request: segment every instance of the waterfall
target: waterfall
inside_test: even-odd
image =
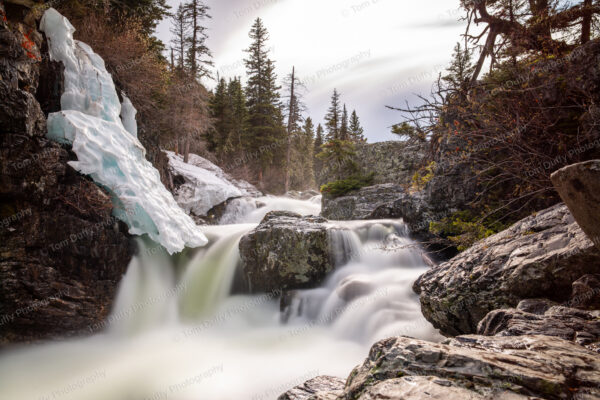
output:
[[[257,295],[231,294],[239,263],[238,244],[241,237],[255,227],[256,222],[201,227],[209,242],[187,261],[172,257],[148,238],[138,240],[139,250],[122,282],[106,329],[92,336],[25,350],[13,350],[0,359],[0,398],[21,399],[50,399],[79,400],[129,399],[136,400],[159,399],[181,400],[201,399],[276,399],[280,393],[316,375],[347,376],[353,366],[362,361],[376,340],[395,335],[404,335],[431,340],[442,339],[421,314],[418,299],[411,289],[413,281],[426,270],[421,251],[408,237],[408,231],[401,220],[330,222],[331,252],[336,261],[337,268],[320,287],[284,295],[284,312],[280,311],[280,292]],[[318,203],[271,197],[262,199],[262,213],[279,207],[318,214]],[[237,214],[237,222],[257,220],[260,208]]]

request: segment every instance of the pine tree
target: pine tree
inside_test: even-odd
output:
[[[286,105],[286,109],[288,118],[287,123],[287,138],[286,161],[285,192],[290,191],[290,183],[291,169],[295,167],[291,161],[292,154],[293,138],[301,129],[300,124],[302,119],[301,112],[302,107],[298,89],[301,84],[295,73],[295,68],[293,67],[291,75],[288,76],[286,80],[289,93],[289,99]]]
[[[364,136],[364,130],[361,125],[359,119],[355,110],[354,109],[351,115],[349,130],[351,140],[356,143],[365,142],[366,140]]]
[[[246,99],[241,82],[240,78],[235,78],[229,82],[228,91],[229,102],[231,109],[231,118],[230,131],[228,141],[230,144],[229,152],[236,156],[241,156],[243,152],[247,117]]]
[[[170,31],[173,36],[172,41],[171,39],[172,51],[177,55],[177,68],[181,71],[183,71],[186,52],[186,39],[189,33],[187,28],[185,12],[182,5],[180,4],[176,12],[171,16],[172,25]]]
[[[211,152],[218,154],[222,152],[229,133],[231,121],[231,112],[228,95],[227,85],[223,77],[218,83],[209,104],[211,115],[214,121],[212,130],[205,135],[205,139],[207,144],[207,149]]]
[[[473,66],[471,52],[467,49],[463,50],[462,46],[458,42],[454,49],[452,62],[451,63],[447,70],[448,71],[447,75],[443,76],[442,79],[446,84],[450,92],[461,92],[464,97],[469,89],[469,84],[475,67]]]
[[[188,31],[186,38],[187,49],[186,58],[186,62],[189,68],[191,74],[194,78],[199,79],[211,76],[208,67],[213,65],[211,53],[206,44],[208,36],[206,27],[202,25],[203,20],[212,18],[207,12],[211,9],[200,0],[191,0],[183,4],[183,10],[185,14]]]
[[[314,161],[315,136],[313,120],[309,116],[305,121],[302,132],[301,139],[301,145],[299,149],[302,155],[301,169],[303,177],[302,182],[301,189],[304,190],[315,186]]]
[[[335,140],[340,138],[340,126],[341,120],[340,99],[340,95],[335,88],[331,100],[331,104],[325,117],[327,133],[327,141]]]
[[[259,185],[264,186],[264,176],[270,166],[283,166],[283,156],[277,143],[285,138],[285,131],[280,100],[273,61],[269,59],[266,44],[269,37],[261,19],[257,18],[251,29],[249,36],[253,41],[250,47],[246,51],[249,57],[244,60],[247,70],[248,81],[246,91],[248,111],[248,147],[257,157],[256,173]]]
[[[344,103],[343,107],[343,110],[341,119],[340,134],[339,139],[345,141],[350,139],[349,133],[348,116],[346,105]]]
[[[317,180],[321,173],[322,166],[322,162],[317,156],[322,150],[322,146],[324,143],[324,130],[321,124],[317,125],[316,134],[313,149],[314,149],[313,154],[313,168],[314,172],[315,180]]]

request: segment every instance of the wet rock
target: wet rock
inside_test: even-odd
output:
[[[563,168],[553,173],[551,178],[554,185],[561,197],[572,213],[575,219],[582,229],[600,250],[600,160],[592,160],[571,165]]]
[[[278,211],[268,213],[258,227],[241,239],[239,246],[243,273],[250,290],[254,292],[266,292],[276,290],[288,290],[314,287],[321,283],[328,273],[333,270],[335,257],[333,258],[325,218],[311,216],[303,217],[296,213]]]
[[[413,287],[420,297],[423,314],[437,328],[449,336],[476,332],[478,323],[492,310],[516,307],[521,300],[531,298],[545,298],[562,303],[570,300],[572,283],[583,275],[597,272],[600,264],[600,252],[579,227],[565,205],[560,204],[521,220],[508,229],[481,241],[449,261],[431,269],[418,279]]]
[[[344,387],[344,380],[336,377],[328,376],[318,376],[286,392],[278,397],[278,400],[336,400],[339,395],[341,395]]]
[[[545,336],[487,337],[473,335],[458,337],[440,344],[402,337],[386,339],[375,344],[364,363],[353,370],[348,379],[341,399],[419,399],[428,398],[451,399],[524,399],[528,398],[561,399],[571,398],[575,392],[578,396],[600,396],[600,357],[595,353],[578,345],[559,338]]]
[[[600,311],[585,311],[557,305],[545,300],[538,300],[539,305],[532,307],[531,301],[520,302],[516,309],[505,309],[492,311],[479,323],[478,334],[489,336],[507,336],[542,335],[559,337],[583,345],[590,345],[598,347],[596,343],[600,340]]]
[[[94,332],[93,327],[102,322],[110,311],[118,283],[128,265],[132,252],[127,232],[111,215],[112,206],[109,196],[88,179],[78,174],[66,163],[75,157],[57,144],[46,140],[46,125],[40,102],[48,104],[57,99],[47,99],[48,92],[38,91],[38,77],[40,73],[40,60],[49,58],[47,54],[39,51],[42,37],[32,25],[24,25],[23,21],[11,20],[10,25],[0,17],[0,346],[12,342],[28,342]],[[56,69],[46,71],[49,76],[62,69]]]
[[[363,220],[376,219],[403,218],[402,207],[395,206],[395,202],[401,202],[410,200],[402,187],[396,184],[381,184],[363,188],[341,197],[333,198],[324,195],[322,202],[322,211],[321,215],[326,218],[334,220]]]

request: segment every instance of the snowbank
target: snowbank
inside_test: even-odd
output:
[[[95,182],[112,192],[115,215],[128,224],[131,234],[139,235],[146,234],[159,243],[171,254],[183,250],[184,246],[197,247],[207,243],[206,238],[192,220],[178,205],[171,194],[161,183],[159,172],[145,158],[145,149],[137,138],[137,127],[135,123],[135,110],[126,97],[122,108],[111,75],[107,72],[103,61],[87,44],[73,40],[74,29],[67,19],[51,8],[45,12],[40,25],[48,38],[50,58],[64,63],[65,91],[61,98],[61,112],[51,114],[48,119],[48,137],[59,142],[71,144],[78,160],[68,163],[78,171],[91,176]],[[122,113],[125,123],[119,118]]]
[[[261,194],[254,186],[247,182],[234,179],[213,163],[195,154],[189,154],[188,164],[184,162],[182,157],[172,152],[165,151],[169,159],[169,166],[172,174],[183,178],[184,183],[178,186],[175,191],[176,202],[187,212],[201,217],[206,215],[212,208],[232,198],[261,196]]]

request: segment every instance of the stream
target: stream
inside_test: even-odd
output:
[[[303,201],[279,197],[266,197],[259,200],[264,206],[257,209],[240,201],[231,203],[222,219],[227,225],[201,227],[210,244],[188,257],[170,256],[163,248],[146,237],[137,239],[139,252],[132,260],[120,285],[113,309],[107,323],[91,327],[89,337],[10,350],[0,360],[0,398],[15,400],[71,399],[76,400],[147,400],[164,399],[183,400],[276,399],[280,394],[317,375],[347,376],[367,356],[370,346],[376,341],[390,336],[405,335],[428,340],[441,340],[439,334],[421,315],[419,302],[411,287],[416,278],[427,269],[418,246],[408,238],[408,230],[401,220],[355,221],[333,222],[330,233],[332,244],[346,255],[320,288],[298,291],[289,300],[284,313],[280,311],[280,292],[248,295],[236,288],[241,275],[238,244],[241,237],[254,228],[267,212],[275,210],[295,211],[304,215],[319,215],[320,198]]]

